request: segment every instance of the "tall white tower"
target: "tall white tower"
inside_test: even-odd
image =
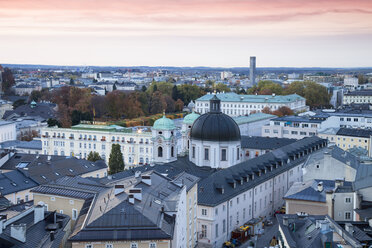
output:
[[[176,128],[174,124],[173,120],[166,118],[164,113],[163,117],[155,121],[152,130],[152,140],[154,145],[153,148],[153,159],[154,159],[153,163],[166,163],[174,161],[177,159],[177,150],[175,134]]]

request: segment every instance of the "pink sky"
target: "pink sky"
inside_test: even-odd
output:
[[[249,56],[257,56],[257,66],[326,66],[345,67],[372,66],[372,0],[232,0],[100,0],[0,0],[0,63],[16,63],[74,65],[109,65],[128,66],[132,65],[165,66],[249,66]]]

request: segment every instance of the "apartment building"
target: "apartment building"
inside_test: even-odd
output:
[[[344,94],[343,99],[343,104],[348,105],[346,104],[359,103],[372,103],[372,90],[358,90],[350,92]]]
[[[270,110],[275,111],[281,107],[285,106],[291,109],[295,112],[306,111],[309,109],[306,105],[306,99],[296,94],[282,96],[273,94],[274,95],[239,95],[235,93],[217,93],[216,95],[221,101],[221,111],[226,114],[232,117],[247,115],[253,113],[260,112],[266,107],[270,108]],[[195,109],[197,113],[203,114],[208,112],[210,107],[209,102],[215,94],[207,94],[195,100]]]
[[[69,239],[73,248],[86,248],[129,247],[153,248],[157,247],[161,248],[174,247],[186,248],[187,244],[187,210],[186,186],[175,183],[169,178],[157,172],[152,173],[138,177],[134,179],[124,179],[116,182],[115,185],[97,194],[91,204],[80,213],[75,228]]]
[[[285,117],[280,117],[270,120],[270,123],[268,125],[262,126],[262,136],[267,137],[287,138],[292,139],[301,139],[305,137],[310,137],[316,135],[318,130],[321,126],[321,125],[324,120],[323,118],[320,119],[311,117],[303,116],[283,116]]]
[[[366,129],[344,128],[329,128],[318,132],[318,136],[328,140],[331,143],[333,143],[344,150],[347,150],[353,148],[360,147],[368,151],[368,156],[372,156],[371,144],[372,129]]]
[[[80,124],[69,128],[47,127],[42,129],[42,134],[41,138],[42,144],[42,150],[43,154],[51,155],[70,156],[86,159],[90,152],[93,151],[98,152],[102,159],[108,162],[111,151],[112,144],[120,144],[122,153],[124,154],[124,162],[128,168],[139,165],[150,164],[153,159],[153,147],[152,134],[149,127],[138,128],[136,129],[128,128],[112,125],[98,125]]]

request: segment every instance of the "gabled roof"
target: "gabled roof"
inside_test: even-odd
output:
[[[296,142],[296,139],[281,138],[273,137],[250,136],[249,136],[241,136],[241,147],[244,148],[253,149],[266,150],[270,150],[277,149],[283,146]]]
[[[13,116],[11,115],[24,116],[39,116],[46,120],[50,118],[55,118],[56,116],[56,111],[53,109],[57,106],[55,104],[47,103],[38,103],[35,107],[31,107],[31,105],[30,104],[22,105],[13,110],[9,110],[5,111],[3,118],[4,119],[8,119],[6,118]]]
[[[101,160],[94,162],[82,159],[78,159],[74,157],[56,156],[39,155],[33,154],[28,154],[16,153],[6,162],[1,166],[1,169],[6,170],[18,170],[26,176],[31,178],[39,184],[44,184],[54,180],[56,180],[65,176],[74,176],[81,175],[103,169],[107,168],[107,166],[103,160]]]
[[[83,212],[80,216],[77,222],[78,224],[70,238],[70,241],[81,241],[130,240],[149,240],[172,239],[174,230],[175,220],[172,214],[177,211],[178,203],[180,199],[180,193],[184,187],[175,183],[169,178],[156,172],[149,172],[151,179],[151,185],[148,185],[137,178],[126,178],[118,181],[114,184],[128,185],[129,180],[132,184],[132,188],[141,189],[142,201],[135,200],[134,204],[128,203],[128,191],[114,195],[114,189],[112,187],[101,192],[95,197],[88,211]]]
[[[340,128],[337,133],[337,135],[344,136],[359,137],[366,138],[370,138],[371,135],[372,137],[372,130],[368,129],[364,129],[346,128]]]
[[[0,173],[0,191],[1,195],[6,195],[17,192],[33,188],[39,185],[39,184],[19,171],[15,170],[16,171],[12,171],[4,173]]]

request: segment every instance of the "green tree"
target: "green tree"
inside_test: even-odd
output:
[[[201,88],[195,85],[184,84],[179,87],[180,98],[185,104],[186,105],[192,100],[194,100],[202,96],[203,95],[202,92]]]
[[[115,82],[113,85],[113,91],[118,89],[117,88],[116,83]]]
[[[13,85],[15,85],[15,80],[12,71],[8,68],[6,67],[2,73],[2,90],[5,94],[9,94]]]
[[[331,96],[328,92],[327,88],[321,85],[311,81],[298,81],[290,84],[286,90],[285,89],[285,94],[297,94],[305,98],[306,100],[306,104],[312,108],[327,107],[331,106],[330,105],[329,101],[330,101]]]
[[[174,85],[172,89],[172,96],[173,100],[177,101],[175,100],[179,99],[179,94],[180,96],[178,89],[176,85]]]
[[[148,87],[147,91],[150,95],[154,93],[155,91],[159,91],[164,95],[172,96],[172,91],[174,84],[166,82],[154,82]]]
[[[109,173],[110,175],[115,174],[124,170],[125,167],[122,153],[120,148],[120,144],[112,144],[111,153],[110,152],[109,163]]]
[[[231,90],[227,85],[222,83],[219,83],[215,85],[215,88],[217,92],[230,92]]]
[[[35,90],[31,92],[29,99],[30,102],[34,101],[37,102],[41,100],[42,96],[42,92],[37,90]]]
[[[154,114],[160,113],[164,111],[166,109],[167,105],[167,104],[163,95],[160,91],[157,91],[153,93],[151,99],[151,113]]]
[[[88,154],[87,160],[94,162],[98,160],[102,160],[102,159],[98,152],[89,151],[91,152]]]
[[[15,109],[20,106],[27,104],[26,103],[24,99],[19,99],[15,101],[12,106],[13,106],[13,109]]]
[[[75,85],[75,81],[71,76],[70,81],[70,85]]]
[[[48,127],[52,127],[56,126],[61,127],[61,125],[58,120],[51,118],[50,117],[47,121]]]

